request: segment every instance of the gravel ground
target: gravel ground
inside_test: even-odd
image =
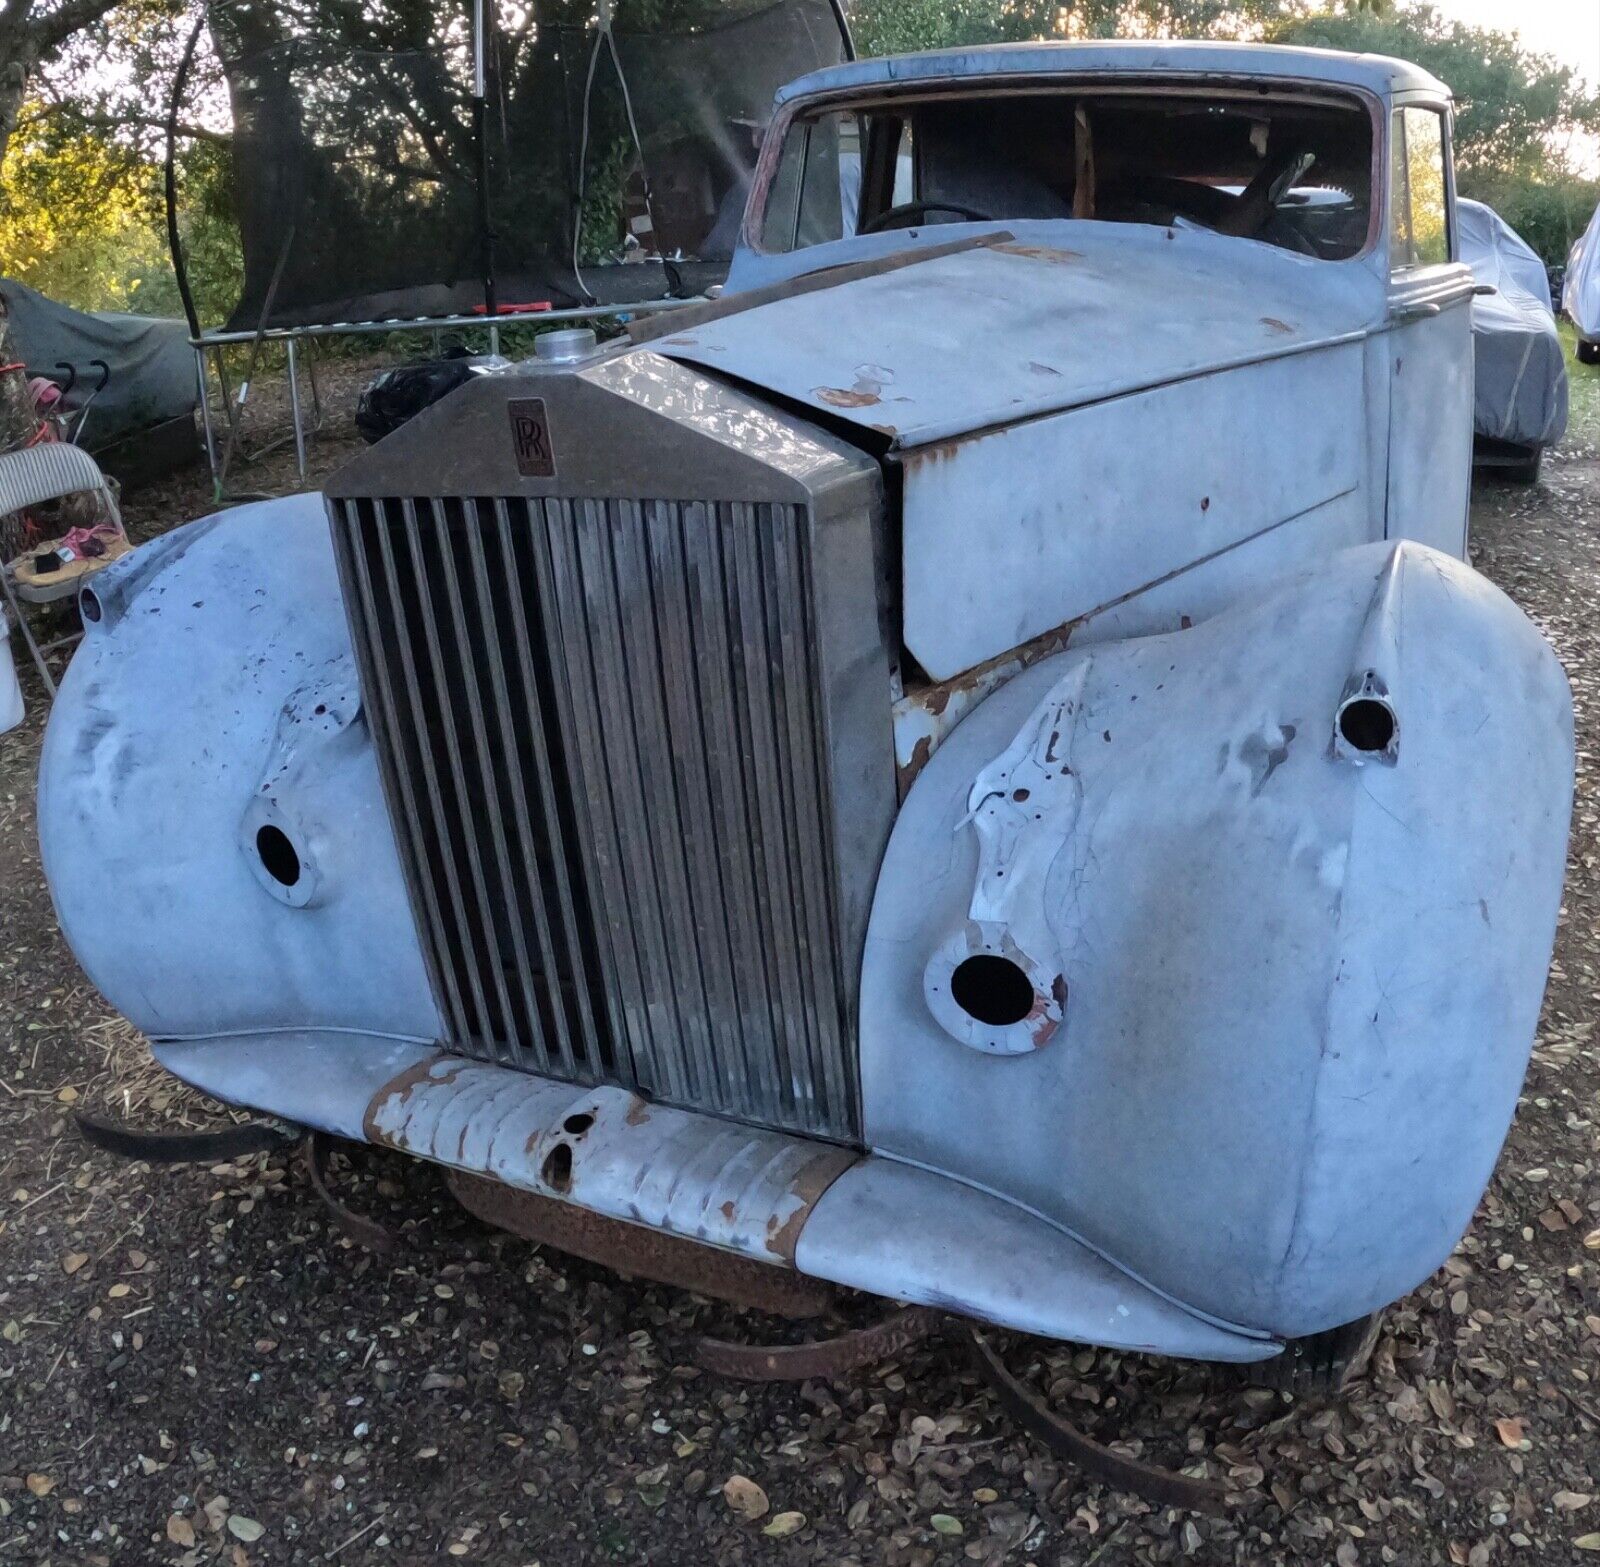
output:
[[[694,1371],[687,1349],[698,1332],[759,1338],[769,1327],[681,1293],[637,1284],[487,1230],[454,1207],[431,1169],[363,1150],[341,1174],[355,1205],[405,1221],[408,1246],[381,1262],[340,1238],[296,1168],[269,1156],[205,1169],[154,1171],[89,1152],[70,1127],[72,1105],[113,1103],[138,1118],[196,1123],[218,1114],[149,1068],[137,1037],[90,991],[58,935],[40,873],[31,817],[40,713],[0,745],[0,1563],[411,1563],[448,1557],[497,1564],[774,1562],[778,1564],[1091,1563],[1572,1563],[1600,1550],[1600,1140],[1595,1129],[1597,873],[1594,683],[1600,671],[1600,403],[1595,372],[1579,368],[1574,432],[1535,490],[1484,486],[1473,509],[1478,562],[1540,621],[1568,665],[1579,707],[1579,788],[1568,893],[1539,1041],[1510,1144],[1472,1230],[1442,1273],[1391,1312],[1367,1378],[1338,1402],[1294,1404],[1207,1370],[1015,1340],[1008,1359],[1094,1434],[1166,1464],[1198,1464],[1246,1493],[1229,1518],[1190,1518],[1089,1483],[1014,1433],[956,1356],[931,1346],[841,1384],[752,1390]],[[137,536],[207,508],[210,485],[194,476],[129,501]],[[282,455],[245,482],[269,488],[288,479]],[[349,446],[343,426],[315,452],[323,468]]]

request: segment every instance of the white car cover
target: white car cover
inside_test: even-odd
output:
[[[4,609],[0,607],[0,733],[6,732],[20,724],[25,716],[24,702],[16,671],[10,640],[10,626]]]
[[[1568,384],[1563,352],[1555,321],[1547,273],[1543,261],[1499,215],[1483,203],[1462,198],[1457,204],[1461,257],[1472,269],[1478,283],[1496,291],[1473,299],[1476,435],[1537,449],[1554,444],[1565,432],[1568,416]]]
[[[1600,208],[1596,209],[1586,229],[1569,251],[1561,306],[1574,323],[1581,338],[1600,342]]]

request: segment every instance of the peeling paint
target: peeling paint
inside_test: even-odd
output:
[[[877,392],[840,389],[827,387],[818,387],[813,389],[813,394],[821,401],[840,408],[860,408],[876,405],[882,400]]]
[[[955,726],[988,695],[1032,664],[1065,650],[1076,628],[1082,623],[1081,618],[1064,623],[1010,651],[938,684],[926,684],[910,688],[893,706],[898,787],[902,799],[929,758]]]

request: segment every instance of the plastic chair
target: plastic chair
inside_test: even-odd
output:
[[[99,492],[110,518],[120,527],[120,511],[109,483],[96,461],[80,447],[62,443],[44,443],[0,455],[0,517],[47,501],[82,492]],[[64,637],[41,647],[24,614],[10,563],[0,570],[0,586],[50,698],[54,698],[57,688],[46,661],[45,654],[77,637]],[[20,599],[32,604],[51,603],[75,594],[82,582],[112,561],[108,560],[57,584],[32,587],[21,593]]]

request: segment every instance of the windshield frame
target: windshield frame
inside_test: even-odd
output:
[[[1368,225],[1360,248],[1348,257],[1318,260],[1322,266],[1366,263],[1386,240],[1389,191],[1390,102],[1364,86],[1291,77],[1170,72],[1129,74],[1100,72],[1038,73],[923,81],[849,88],[803,96],[785,104],[767,132],[752,182],[740,233],[741,247],[756,256],[790,258],[822,245],[787,252],[768,249],[762,237],[769,202],[786,142],[797,121],[840,110],[862,113],[903,107],[906,102],[946,98],[986,99],[1051,93],[1098,97],[1163,95],[1235,100],[1268,99],[1280,102],[1349,106],[1354,102],[1366,110],[1371,136]],[[1407,93],[1410,102],[1433,101],[1432,95]],[[864,237],[851,235],[826,243],[828,248]],[[1439,98],[1438,104],[1448,112],[1449,98]],[[1001,217],[991,221],[1000,225],[1012,220]],[[904,229],[908,235],[926,230]]]

